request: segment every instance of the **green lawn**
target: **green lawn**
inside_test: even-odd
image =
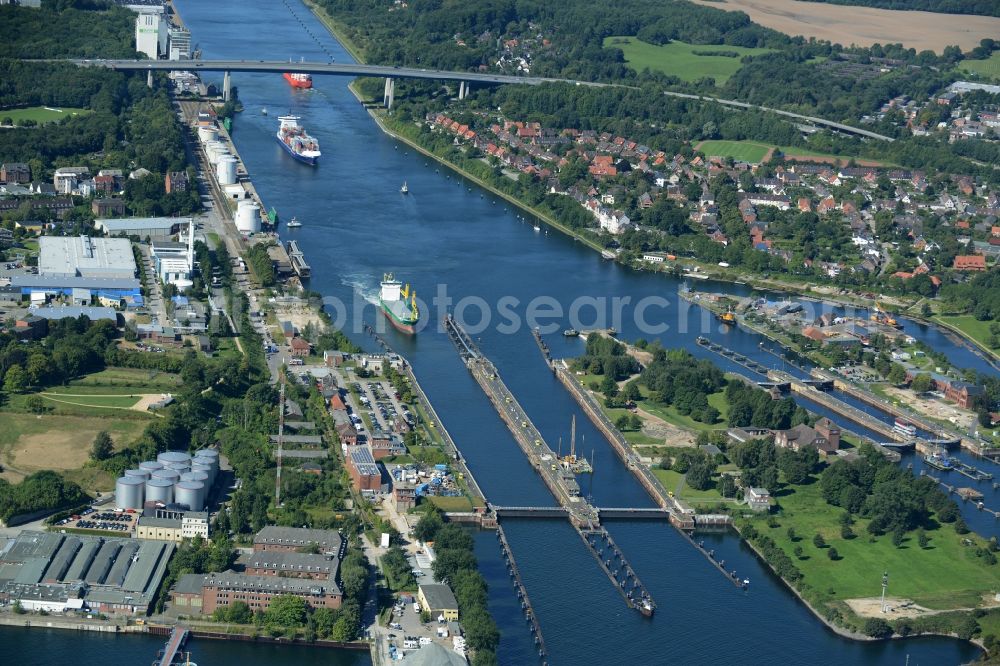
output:
[[[980,321],[971,315],[963,315],[961,316],[937,316],[938,320],[955,328],[974,340],[984,347],[990,349],[989,340],[992,336],[989,330],[990,321]]]
[[[425,499],[442,511],[449,512],[468,512],[472,511],[473,507],[472,503],[468,497],[462,497],[430,496]]]
[[[1000,79],[1000,51],[996,51],[991,54],[991,57],[985,60],[963,60],[959,65],[959,69],[987,78]]]
[[[90,109],[70,108],[69,107],[58,109],[51,107],[28,107],[30,108],[0,110],[0,122],[8,118],[15,123],[22,120],[32,120],[40,124],[55,122],[74,115],[86,115],[92,113]]]
[[[98,393],[114,393],[117,388],[121,388],[123,393],[138,392],[154,392],[176,390],[181,386],[182,380],[177,374],[148,370],[115,367],[111,367],[70,382],[70,389],[53,389],[68,393],[82,393],[82,390],[74,390],[84,387],[93,387],[101,389]]]
[[[730,157],[734,159],[754,163],[761,163],[772,146],[748,141],[737,141],[709,140],[701,143],[697,149],[709,157]]]
[[[656,466],[650,469],[668,491],[673,492],[675,496],[688,502],[694,504],[707,503],[716,504],[720,502],[729,501],[721,496],[714,484],[710,488],[703,490],[697,490],[687,485],[684,479],[685,475],[673,470],[664,470]]]
[[[685,81],[694,81],[708,77],[713,78],[718,86],[722,85],[742,66],[741,58],[750,55],[757,55],[770,52],[770,49],[741,47],[724,45],[694,45],[676,41],[660,46],[643,42],[634,37],[622,36],[605,37],[604,47],[621,49],[629,66],[636,71],[647,69],[658,71]],[[729,55],[698,55],[704,53],[713,53],[738,54],[734,57]]]
[[[891,596],[913,599],[919,605],[934,609],[972,607],[979,603],[982,595],[1000,589],[1000,565],[988,566],[972,555],[972,548],[962,544],[963,538],[970,538],[985,546],[985,540],[971,533],[962,538],[950,525],[927,532],[931,542],[927,549],[920,549],[911,531],[900,548],[893,546],[890,535],[880,536],[871,541],[866,530],[868,520],[858,519],[852,529],[858,536],[849,540],[842,539],[839,517],[843,511],[827,504],[822,498],[818,482],[810,485],[790,487],[787,495],[779,493],[780,514],[775,528],[769,528],[762,518],[755,523],[757,529],[771,537],[782,548],[804,575],[804,581],[811,589],[810,593],[823,602],[879,596],[881,572],[888,571]],[[813,536],[821,533],[828,546],[836,549],[841,559],[832,562],[826,554],[827,548],[819,549],[813,543]],[[787,536],[788,527],[794,527],[799,540],[794,544]],[[796,546],[803,547],[803,559],[796,558],[793,552]]]
[[[790,158],[804,158],[809,157],[832,158],[848,161],[850,157],[830,154],[801,147],[785,146],[779,146],[751,141],[706,140],[697,146],[698,150],[708,156],[729,157],[751,163],[758,163],[762,162],[770,149],[774,148]]]
[[[59,393],[54,393],[45,392],[40,395],[49,402],[53,402],[59,405],[70,405],[86,407],[92,407],[98,409],[129,409],[139,401],[140,397],[133,395],[94,395]]]

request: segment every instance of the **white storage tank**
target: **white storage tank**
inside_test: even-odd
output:
[[[216,141],[206,145],[208,159],[211,165],[215,166],[223,154],[228,154],[228,151],[226,147],[222,142]]]
[[[203,498],[205,487],[203,483],[196,481],[179,481],[174,486],[174,501],[176,504],[185,505],[192,511],[201,511],[204,505]]]
[[[194,458],[201,458],[213,460],[218,461],[219,457],[219,453],[216,449],[208,448],[197,450],[194,454]]]
[[[223,155],[219,160],[217,167],[217,177],[220,185],[231,185],[237,183],[237,161],[235,157],[231,155]]]
[[[214,482],[217,475],[217,471],[211,463],[206,463],[200,462],[197,458],[192,461],[191,469],[191,473],[204,473],[207,477],[206,485],[210,487]]]
[[[235,221],[238,231],[244,234],[258,233],[261,228],[260,206],[254,201],[243,200],[238,203],[238,207]]]
[[[158,461],[145,461],[140,463],[138,467],[151,473],[158,470],[163,468],[163,464]]]
[[[123,476],[116,481],[115,499],[117,508],[141,510],[143,506],[145,481],[142,478]]]
[[[126,470],[124,474],[125,477],[131,477],[140,478],[144,481],[149,478],[151,473],[150,471],[139,468],[140,469],[134,469]]]
[[[199,140],[204,144],[218,140],[218,128],[211,126],[203,126],[198,129]]]
[[[172,483],[178,481],[180,477],[180,471],[165,468],[154,472],[151,474],[151,478],[160,479],[166,479]]]
[[[191,456],[187,452],[173,451],[165,451],[158,454],[157,461],[165,466],[168,462],[183,462],[187,463],[191,460]]]
[[[145,487],[146,500],[162,502],[164,504],[169,504],[173,502],[174,492],[174,481],[169,479],[153,477],[146,482]]]
[[[188,481],[201,483],[203,486],[201,497],[201,502],[203,506],[207,505],[209,492],[210,492],[211,482],[209,475],[205,472],[201,471],[193,471],[182,474],[181,481],[184,482],[188,482]]]

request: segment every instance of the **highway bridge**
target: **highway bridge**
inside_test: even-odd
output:
[[[136,60],[79,59],[69,61],[81,66],[102,67],[123,71],[221,71],[225,73],[223,88],[224,98],[228,99],[230,88],[229,74],[234,71],[245,72],[283,73],[290,71],[321,75],[384,77],[386,81],[384,102],[387,107],[392,107],[395,79],[402,78],[460,82],[458,99],[464,99],[472,82],[482,85],[538,85],[546,83],[564,83],[581,86],[600,87],[631,87],[622,85],[569,79],[505,75],[485,72],[465,72],[408,67],[349,63],[294,62],[255,60]],[[736,108],[765,111],[842,132],[884,141],[894,141],[891,137],[830,120],[727,99],[666,91],[665,95],[687,99],[717,103]]]
[[[393,100],[395,79],[402,78],[460,82],[458,99],[465,99],[471,83],[486,85],[514,84],[519,85],[537,85],[545,83],[566,83],[583,86],[606,87],[612,84],[542,77],[516,76],[476,72],[463,72],[432,69],[350,63],[293,62],[256,60],[136,60],[78,59],[69,61],[79,66],[88,67],[101,67],[122,71],[145,71],[151,75],[155,71],[224,71],[223,97],[227,100],[231,89],[230,72],[282,73],[291,71],[317,75],[358,76],[386,78],[385,105],[390,108]]]

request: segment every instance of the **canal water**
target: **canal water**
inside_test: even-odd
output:
[[[295,215],[304,226],[297,230],[282,230],[283,238],[297,238],[313,270],[310,287],[328,299],[328,309],[356,341],[371,346],[359,321],[384,325],[372,302],[384,271],[416,286],[427,326],[414,338],[385,332],[385,338],[411,361],[424,387],[491,502],[501,505],[551,506],[555,503],[437,325],[445,307],[431,301],[443,290],[551,445],[568,447],[571,416],[577,415],[577,450],[597,454],[594,478],[580,477],[596,506],[652,506],[652,502],[546,367],[525,322],[531,309],[536,315],[562,308],[562,315],[537,317],[556,356],[571,356],[582,352],[580,339],[564,339],[559,332],[577,321],[568,314],[579,307],[579,328],[615,326],[626,339],[660,339],[666,347],[684,347],[730,371],[738,367],[694,344],[699,334],[770,366],[775,360],[759,349],[759,337],[717,325],[706,312],[676,297],[680,283],[665,276],[634,272],[604,260],[585,246],[555,232],[535,231],[518,211],[383,134],[347,89],[348,80],[316,76],[313,91],[292,90],[279,75],[233,74],[245,111],[235,120],[234,140],[267,207],[274,206],[285,221]],[[629,610],[566,521],[509,520],[504,522],[554,664],[774,662],[781,660],[826,664],[957,664],[974,658],[979,652],[967,643],[937,638],[877,644],[850,642],[825,629],[737,538],[726,534],[704,536],[728,566],[751,580],[750,591],[739,591],[671,528],[649,522],[609,522],[608,528],[659,605],[652,620]],[[261,0],[174,1],[205,58],[350,61],[350,57],[299,2],[269,3]],[[29,657],[29,663],[58,663],[56,659],[30,661],[30,654],[100,654],[105,662],[136,663],[154,655],[159,642],[148,637],[122,638],[0,629],[0,644]],[[490,607],[503,632],[499,652],[501,664],[536,664],[535,649],[492,533],[477,533],[476,550],[490,587]],[[194,641],[195,651],[205,649],[203,663],[290,663],[311,658],[342,665],[360,658],[356,654]],[[276,116],[290,111],[300,117],[324,151],[320,165],[313,169],[293,162],[275,142]],[[944,339],[933,346],[975,364],[975,357]],[[504,313],[517,313],[521,326],[502,326]],[[879,593],[879,573],[872,571],[872,596]],[[490,325],[478,327],[480,311],[489,312]],[[612,316],[616,298],[624,315]],[[407,197],[398,191],[404,180],[410,189]]]

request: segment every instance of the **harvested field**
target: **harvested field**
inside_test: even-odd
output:
[[[940,54],[945,46],[956,44],[967,50],[979,45],[980,40],[1000,36],[1000,17],[969,16],[913,11],[902,11],[787,0],[692,0],[698,4],[731,11],[743,11],[756,23],[793,36],[800,35],[826,40],[847,46],[898,43],[920,50],[930,49]]]

